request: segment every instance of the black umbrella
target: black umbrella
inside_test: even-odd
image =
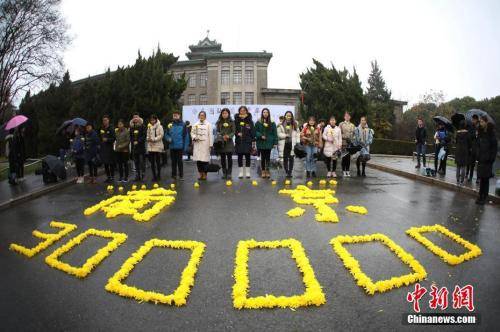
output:
[[[460,124],[463,120],[465,123],[465,115],[461,113],[456,113],[452,115],[451,119],[453,126],[457,129],[459,129]]]
[[[59,178],[62,179],[66,179],[66,170],[63,163],[60,159],[55,156],[51,155],[48,155],[42,159],[42,163],[45,163],[50,171]]]
[[[466,112],[465,117],[468,123],[472,123],[472,116],[474,115],[478,115],[476,116],[480,117],[484,115],[488,117],[488,122],[495,123],[492,117],[486,112],[482,110],[478,109],[471,109]]]
[[[442,116],[434,116],[433,119],[436,123],[440,123],[444,125],[449,131],[454,131],[454,128],[452,122],[448,119]]]
[[[72,124],[72,120],[67,120],[65,121],[64,121],[62,125],[56,130],[56,134],[58,134],[62,133],[62,131],[66,129]]]

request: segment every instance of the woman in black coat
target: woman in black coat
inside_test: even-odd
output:
[[[106,182],[109,183],[114,182],[115,165],[114,144],[116,139],[114,127],[110,124],[110,120],[109,116],[105,115],[102,119],[102,124],[103,126],[100,131],[100,149],[99,153],[101,161],[104,165],[107,178]]]
[[[481,116],[480,118],[477,142],[477,158],[478,162],[477,171],[477,175],[480,181],[479,196],[476,203],[482,205],[486,203],[489,191],[489,180],[493,175],[492,167],[497,154],[497,142],[494,125],[488,122],[487,116]]]
[[[466,167],[469,163],[470,156],[471,142],[471,138],[469,132],[466,128],[465,121],[461,121],[459,128],[456,134],[455,143],[456,148],[455,153],[456,172],[456,176],[457,184],[463,184],[466,176]]]
[[[238,112],[235,116],[235,131],[236,135],[235,142],[235,150],[237,154],[238,158],[239,178],[244,178],[242,177],[250,178],[250,156],[253,147],[253,143],[255,139],[254,124],[252,120],[252,117],[248,110],[246,106],[240,106]],[[243,157],[245,157],[245,166],[243,166]]]

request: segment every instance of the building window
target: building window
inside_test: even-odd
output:
[[[200,87],[206,87],[207,85],[207,72],[201,72],[200,75]]]
[[[191,94],[189,95],[188,96],[188,105],[192,105],[196,104],[196,96],[195,94]]]
[[[221,104],[223,105],[230,104],[230,93],[228,92],[222,92],[221,95]]]
[[[206,105],[208,103],[208,99],[206,94],[201,94],[199,97],[199,104],[202,105]]]
[[[254,84],[254,73],[253,69],[249,70],[250,69],[246,69],[245,72],[245,84]]]
[[[234,84],[238,85],[242,83],[242,74],[241,70],[234,70],[233,73],[233,84]]]
[[[222,70],[221,73],[221,85],[229,85],[230,79],[230,71],[228,70]]]
[[[254,103],[254,93],[252,92],[245,92],[245,104],[248,105],[253,105]]]
[[[174,79],[177,80],[178,80],[182,78],[182,74],[183,73],[178,72],[174,73]]]
[[[242,103],[242,93],[240,92],[233,92],[233,104],[237,105],[241,105]]]
[[[196,73],[190,73],[188,77],[188,85],[191,89],[192,88],[196,87]]]

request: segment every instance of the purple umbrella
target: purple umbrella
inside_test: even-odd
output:
[[[17,127],[27,121],[28,119],[26,116],[22,115],[18,115],[16,116],[15,116],[8,121],[5,127],[5,130],[9,130]]]

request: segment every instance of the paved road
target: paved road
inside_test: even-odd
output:
[[[314,222],[314,210],[306,206],[306,215],[292,221],[284,213],[295,206],[289,198],[277,194],[278,188],[266,183],[253,188],[248,181],[238,182],[230,190],[219,180],[214,178],[194,190],[190,176],[179,188],[177,202],[149,223],[138,223],[125,216],[110,221],[99,213],[86,218],[82,210],[107,196],[103,186],[72,186],[25,203],[0,213],[0,321],[3,330],[221,330],[226,329],[249,330],[401,330],[402,313],[410,312],[410,306],[405,299],[412,286],[369,297],[357,286],[329,245],[329,239],[340,234],[368,234],[381,231],[413,254],[428,271],[428,279],[421,283],[428,288],[432,282],[452,289],[456,285],[474,284],[475,288],[475,305],[482,318],[481,330],[492,330],[500,325],[500,280],[497,275],[500,268],[498,237],[500,233],[499,210],[497,206],[477,207],[470,196],[369,169],[367,179],[352,178],[339,181],[337,197],[341,200],[336,209],[341,220],[337,225]],[[320,307],[299,308],[295,311],[289,309],[233,310],[231,296],[235,249],[239,240],[254,238],[258,240],[276,240],[290,237],[301,241],[327,298],[327,303]],[[186,307],[174,307],[137,302],[106,292],[104,286],[107,280],[142,243],[151,238],[200,240],[208,245]],[[127,241],[99,265],[87,278],[80,280],[45,264],[44,258],[68,238],[30,260],[7,249],[12,242],[30,245],[37,243],[30,234],[33,229],[48,230],[51,219],[76,223],[80,231],[90,228],[108,229],[129,234]],[[287,250],[252,251],[249,262],[251,295],[302,293],[304,288],[299,273]],[[451,268],[403,232],[410,226],[440,223],[484,249],[481,257]],[[128,284],[169,294],[175,287],[189,256],[184,252],[157,249],[144,259],[127,280]],[[365,272],[375,280],[396,276],[410,271],[386,248],[378,244],[350,245],[350,250],[360,261]],[[80,264],[105,241],[93,237],[63,257],[67,263]],[[349,204],[360,204],[369,208],[368,216],[348,215],[343,208]],[[461,251],[454,244],[436,237],[436,241],[452,252]],[[195,172],[190,164],[186,172]]]

